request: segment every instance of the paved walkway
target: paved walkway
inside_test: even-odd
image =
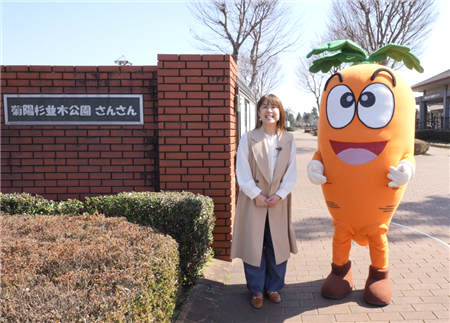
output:
[[[205,271],[205,277],[199,280],[189,296],[188,301],[176,323],[204,322],[227,323],[268,322],[359,322],[405,322],[409,323],[440,322],[449,323],[450,293],[449,253],[450,234],[449,149],[430,147],[428,155],[416,156],[416,175],[409,184],[404,197],[393,219],[388,234],[390,253],[390,274],[393,290],[393,302],[385,307],[369,306],[363,299],[363,291],[370,261],[368,248],[353,244],[350,257],[355,281],[354,291],[342,300],[330,300],[321,296],[320,288],[330,269],[333,227],[320,188],[308,182],[305,170],[317,144],[317,137],[296,131],[298,181],[293,192],[294,222],[299,253],[292,256],[288,262],[286,285],[280,292],[282,299],[281,304],[274,304],[265,299],[263,309],[255,310],[250,303],[251,293],[246,289],[242,261],[227,262],[215,259]]]

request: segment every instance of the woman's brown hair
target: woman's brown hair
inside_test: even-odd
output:
[[[260,98],[257,104],[257,111],[259,112],[260,107],[267,101],[268,104],[272,104],[276,106],[279,110],[280,114],[279,115],[279,119],[277,122],[277,131],[280,132],[284,132],[285,130],[285,113],[281,100],[276,96],[272,94],[266,94]],[[262,119],[258,118],[255,129],[259,129],[262,125]]]

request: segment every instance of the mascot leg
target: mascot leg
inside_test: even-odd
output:
[[[344,222],[338,221],[333,221],[333,223],[335,230],[333,238],[333,260],[331,265],[332,269],[330,273],[322,285],[321,292],[323,296],[336,299],[345,297],[351,292],[354,285],[352,272],[351,271],[351,261],[349,261],[349,257],[351,246],[351,241],[354,230],[351,226]]]
[[[369,272],[364,291],[364,300],[369,304],[382,306],[387,305],[392,301],[392,289],[389,277],[388,258],[388,242],[386,234],[388,227],[384,224],[381,225],[373,225],[363,228],[363,234],[368,237],[370,254],[372,264],[369,268]]]

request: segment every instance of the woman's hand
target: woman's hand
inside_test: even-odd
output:
[[[268,207],[266,202],[267,198],[267,197],[261,194],[260,194],[255,198],[255,202],[258,207],[268,208],[266,207]]]
[[[274,194],[276,195],[273,195],[266,200],[267,206],[267,208],[273,208],[281,199],[278,195]]]

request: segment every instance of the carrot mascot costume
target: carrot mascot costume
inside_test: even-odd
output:
[[[315,48],[307,57],[329,51],[334,53],[315,60],[310,68],[310,72],[326,72],[344,62],[350,62],[354,64],[331,76],[326,83],[321,100],[318,134],[318,148],[307,168],[309,178],[312,183],[321,185],[326,203],[333,220],[334,231],[332,249],[332,270],[322,285],[321,292],[327,298],[341,298],[347,296],[354,286],[349,257],[352,240],[363,246],[369,246],[371,263],[364,291],[364,298],[368,303],[376,305],[388,305],[392,299],[392,290],[389,278],[387,232],[392,218],[402,198],[408,182],[415,174],[414,149],[415,102],[411,89],[403,79],[394,71],[376,63],[386,60],[388,56],[398,61],[402,60],[407,67],[424,72],[417,57],[411,53],[408,47],[391,44],[381,48],[369,56],[356,44],[347,40],[339,40],[324,44]]]

